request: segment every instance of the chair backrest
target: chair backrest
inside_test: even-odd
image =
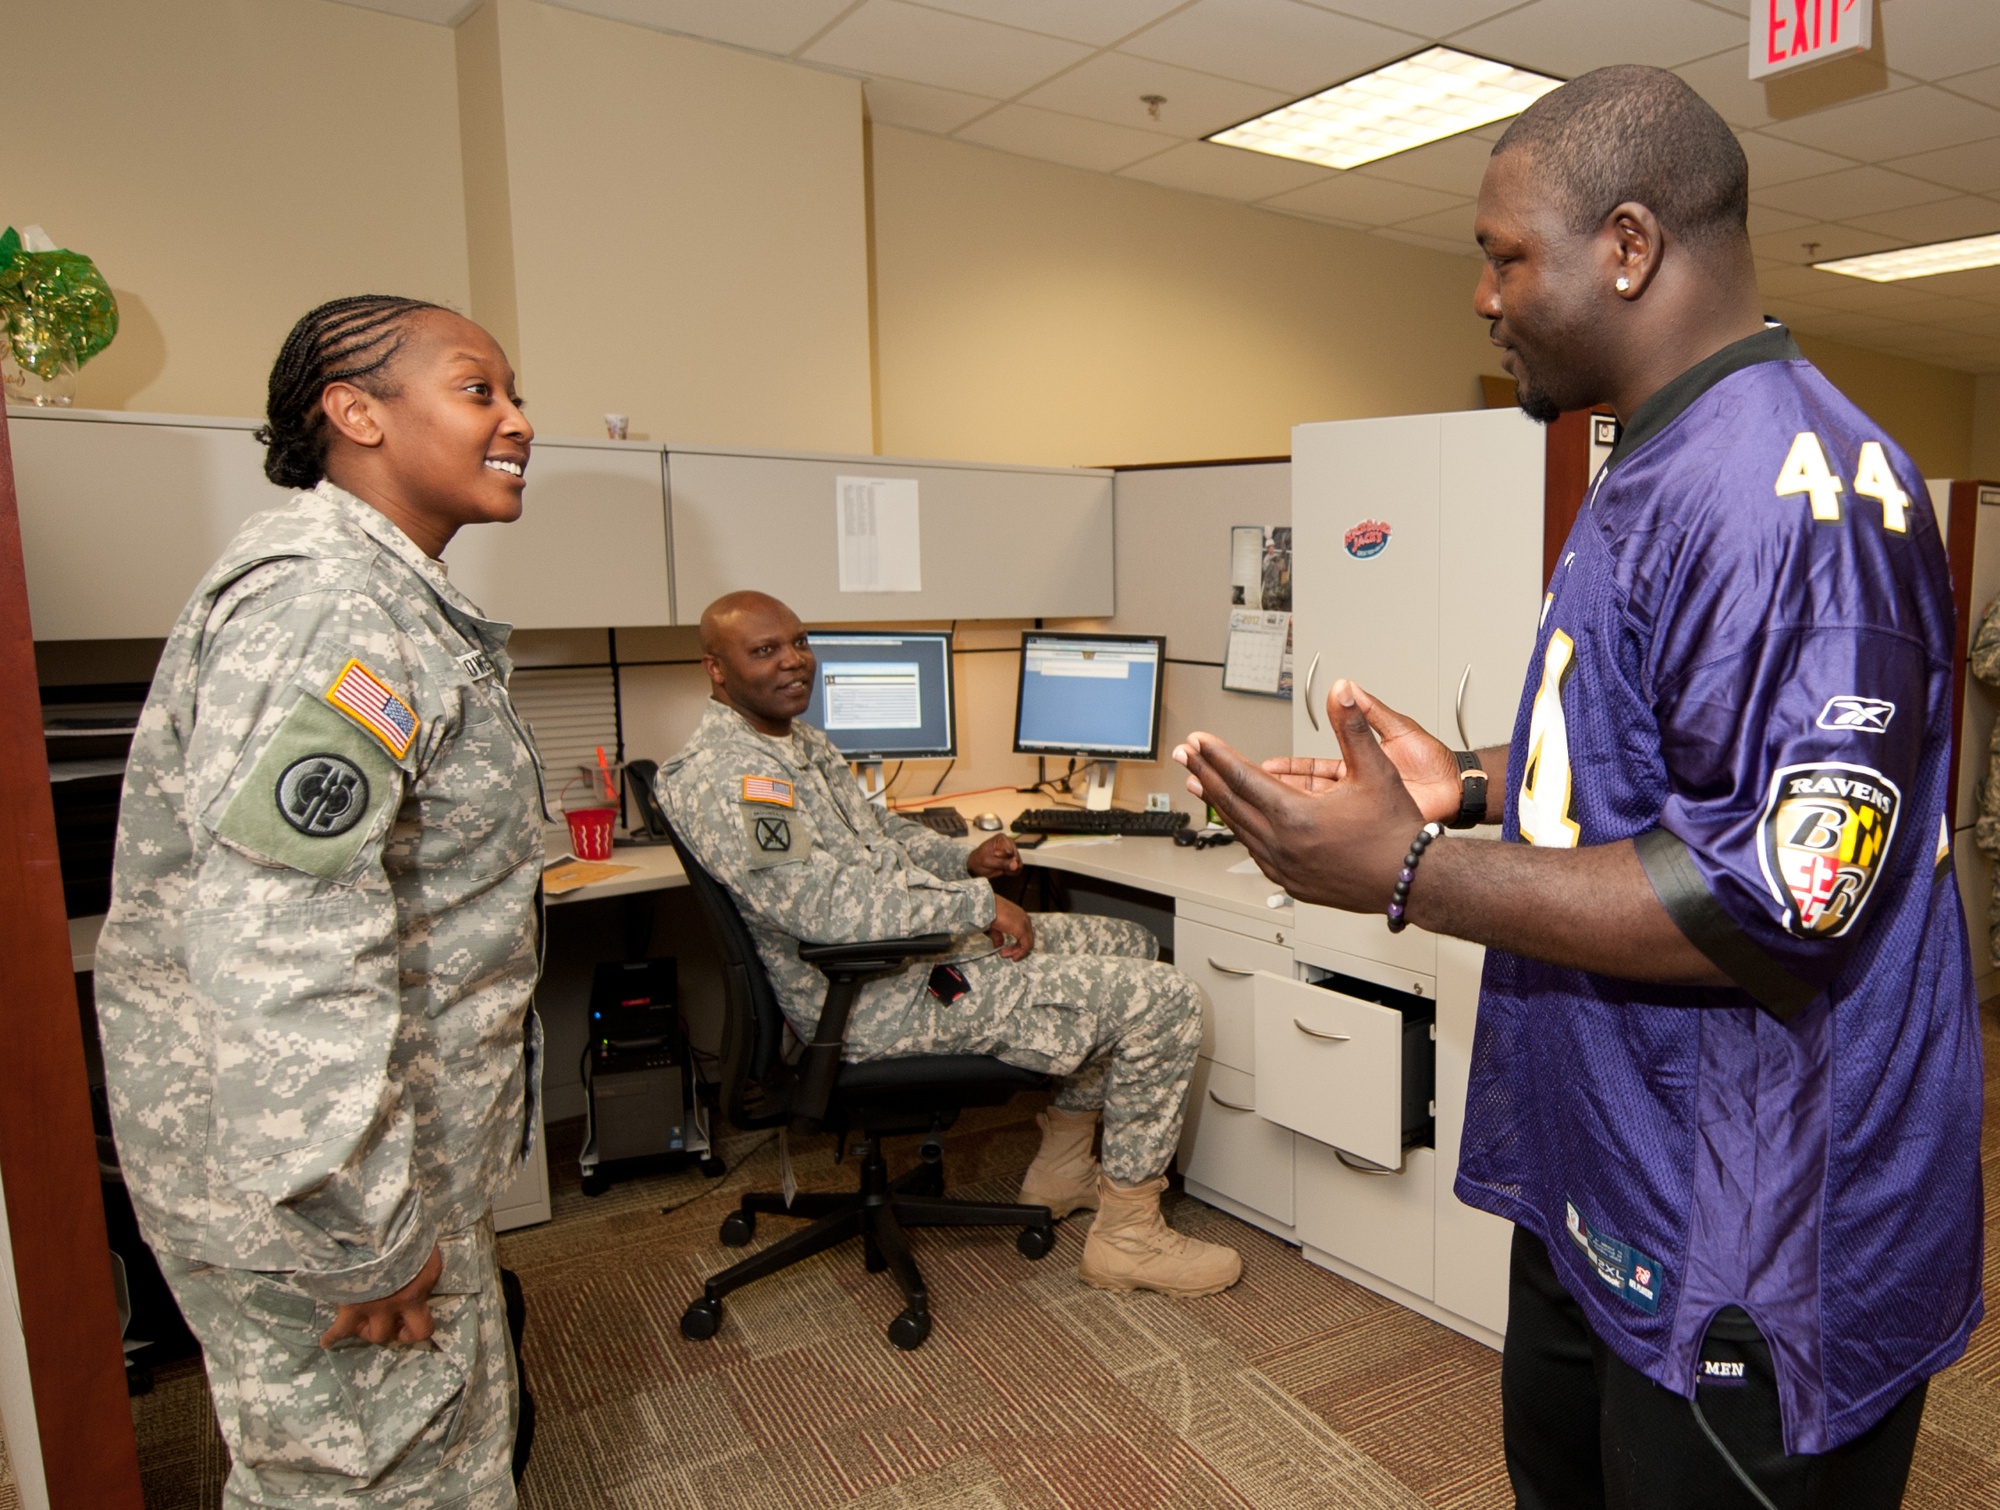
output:
[[[759,1106],[758,1088],[773,1087],[789,1073],[782,1056],[787,1023],[752,937],[731,893],[700,864],[668,821],[667,834],[687,876],[724,964],[724,1015],[721,1054],[721,1082],[724,1113],[739,1127],[769,1126],[790,1119],[789,1104]]]

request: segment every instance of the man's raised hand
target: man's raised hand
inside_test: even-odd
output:
[[[1450,749],[1413,720],[1388,707],[1351,682],[1341,678],[1328,689],[1326,709],[1329,725],[1337,731],[1351,707],[1361,711],[1427,820],[1448,821],[1460,812],[1460,775]],[[1297,790],[1311,794],[1329,791],[1346,777],[1347,762],[1341,758],[1277,757],[1262,762],[1262,770]]]

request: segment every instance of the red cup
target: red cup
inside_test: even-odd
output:
[[[613,829],[616,810],[608,806],[569,811],[566,815],[573,853],[579,860],[596,861],[609,860],[612,851]]]

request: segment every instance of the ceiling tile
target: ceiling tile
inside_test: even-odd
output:
[[[1839,170],[1853,165],[1851,160],[1755,131],[1738,131],[1738,139],[1745,152],[1750,171],[1750,183],[1753,194],[1763,187]]]
[[[1903,281],[1899,286],[1939,296],[1965,299],[2000,308],[2000,267],[1990,267]]]
[[[1466,134],[1397,154],[1353,171],[1370,176],[1417,185],[1467,197],[1476,197],[1493,144]]]
[[[1768,298],[1797,296],[1811,299],[1822,285],[1853,281],[1815,271],[1801,262],[1764,262],[1760,260],[1757,275],[1758,285]]]
[[[1847,223],[1893,237],[1913,245],[2000,233],[2000,201],[1976,196],[1964,196],[1902,210],[1857,217],[1840,217]]]
[[[1757,255],[1797,265],[1882,250],[1901,245],[1895,238],[1836,224],[1816,224],[1753,236],[1752,245]],[[1804,248],[1810,242],[1816,248],[1809,254]]]
[[[781,55],[789,54],[801,47],[851,5],[853,0],[550,0],[565,8],[659,30],[671,31]]]
[[[1215,73],[1301,97],[1420,49],[1421,39],[1290,0],[1196,0],[1196,4],[1163,20],[1120,45],[1122,51]]]
[[[1748,225],[1752,237],[1789,229],[1802,225],[1814,223],[1818,217],[1805,216],[1754,203],[1749,208]]]
[[[939,134],[948,134],[1000,103],[994,99],[892,79],[878,78],[869,80],[863,88],[872,122]]]
[[[1477,248],[1451,238],[1445,238],[1410,230],[1405,227],[1389,227],[1370,231],[1371,235],[1457,256],[1475,259],[1480,255]]]
[[[1758,190],[1755,202],[1821,220],[1842,220],[1951,197],[1949,192],[1936,185],[1878,167],[1860,166]]]
[[[1290,95],[1118,52],[1104,52],[1022,96],[1022,103],[1188,139],[1197,138],[1261,114],[1288,102]],[[1141,98],[1149,93],[1166,97],[1156,123]]]
[[[1942,79],[1971,70],[2000,65],[2000,7],[1987,0],[1964,0],[1951,4],[1903,2],[1882,6],[1877,14],[1873,45],[1888,67],[1907,75],[1928,80]]]
[[[1914,308],[1938,303],[1935,295],[1913,291],[1913,282],[1878,283],[1807,267],[1792,270],[1808,284],[1798,289],[1798,296],[1807,302],[1822,308],[1872,314],[1899,320],[1917,320],[1918,316],[1906,312]],[[1962,300],[1952,302],[1968,308],[1984,308]]]
[[[1898,305],[1887,311],[1869,311],[1884,313],[1885,317],[1921,325],[1982,334],[2000,334],[2000,311],[1968,300],[1929,296],[1921,296],[1908,303]]]
[[[475,9],[480,0],[336,0],[336,2],[442,26],[454,27]]]
[[[1380,226],[1410,220],[1426,213],[1453,208],[1463,201],[1454,196],[1411,185],[1398,184],[1349,172],[1335,175],[1326,181],[1273,198],[1271,204],[1310,215],[1361,225]]]
[[[1830,311],[1813,315],[1809,321],[1802,319],[1798,328],[1837,339],[1866,341],[1891,332],[1905,332],[1908,328],[1881,317],[1851,312]]]
[[[931,7],[1100,46],[1109,45],[1174,9],[1184,0],[921,0]]]
[[[1479,23],[1519,6],[1524,0],[1306,0],[1315,7],[1411,32],[1433,39],[1442,39],[1451,33]]]
[[[891,0],[872,0],[847,17],[804,53],[803,59],[871,76],[880,74],[975,94],[1009,98],[1089,54],[1090,49],[1079,44]]]
[[[1456,206],[1395,223],[1394,228],[1441,239],[1462,254],[1477,255],[1479,250],[1473,234],[1475,204],[1469,200]]]
[[[1650,0],[1644,5],[1619,5],[1615,20],[1608,19],[1603,0],[1540,0],[1452,37],[1452,45],[1566,78],[1613,63],[1646,63],[1669,68],[1728,48],[1747,48],[1747,31],[1741,20],[1691,0]]]
[[[1885,166],[1972,193],[2000,192],[2000,136],[1983,141],[1966,143],[1891,161]]]
[[[1711,8],[1723,11],[1738,17],[1747,23],[1750,12],[1748,0],[1701,0]]]
[[[1776,120],[1769,110],[1764,87],[1747,76],[1747,48],[1743,51],[1729,51],[1678,66],[1672,70],[1692,86],[1729,124],[1740,129],[1766,127]]]
[[[957,133],[957,138],[1032,157],[1103,172],[1112,171],[1159,152],[1165,141],[1160,135],[1019,105],[1007,105]]]
[[[1927,86],[1918,86],[1865,97],[1771,125],[1770,134],[1866,161],[1878,161],[2000,135],[2000,111]]]
[[[1121,170],[1121,175],[1191,192],[1246,201],[1263,199],[1332,176],[1332,170],[1255,152],[1196,141],[1173,147]]]
[[[2000,67],[1992,67],[1950,78],[1944,86],[1954,93],[1966,95],[1991,105],[2000,106]]]

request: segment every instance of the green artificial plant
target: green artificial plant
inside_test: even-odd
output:
[[[46,381],[53,379],[66,362],[80,367],[108,346],[118,331],[118,311],[114,294],[89,257],[66,249],[27,250],[19,232],[10,226],[0,237],[0,318],[4,318],[9,347],[16,364]]]

